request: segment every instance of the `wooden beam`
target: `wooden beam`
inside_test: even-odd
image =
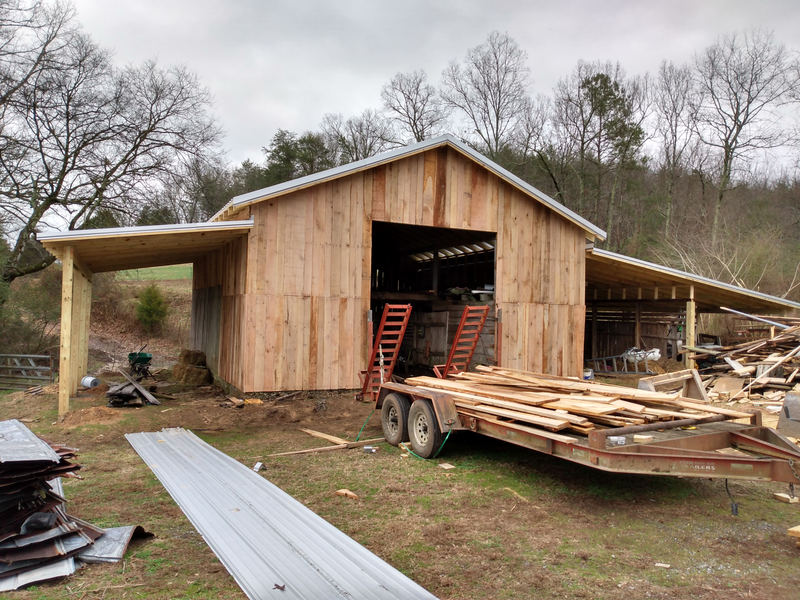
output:
[[[93,273],[84,263],[82,259],[73,246],[73,263],[75,268],[76,268],[81,272],[88,282],[92,282]]]
[[[73,319],[72,318],[73,310],[74,250],[72,246],[65,246],[62,252],[62,299],[61,322],[60,349],[59,380],[59,400],[58,404],[59,416],[69,412],[69,401],[71,393],[71,369],[72,365],[71,348]]]
[[[591,358],[597,358],[598,356],[597,329],[598,331],[598,309],[597,302],[593,302],[592,307],[592,315],[591,338]]]
[[[636,302],[635,321],[635,332],[634,347],[640,347],[641,333],[642,335],[641,326],[641,318],[642,314],[641,306],[641,302]]]
[[[696,305],[694,299],[694,288],[692,285],[690,293],[691,298],[686,304],[685,343],[692,346],[696,345]],[[686,369],[695,369],[695,361],[690,358],[687,354]]]

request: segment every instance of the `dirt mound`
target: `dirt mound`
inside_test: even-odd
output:
[[[125,413],[117,409],[106,407],[92,407],[69,412],[58,420],[59,424],[69,429],[85,425],[100,424],[112,424],[121,420],[125,415]]]

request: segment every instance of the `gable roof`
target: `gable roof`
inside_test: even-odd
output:
[[[441,136],[403,147],[355,162],[234,197],[208,221],[224,221],[246,206],[335,179],[391,162],[442,146],[449,146],[481,165],[499,177],[540,202],[583,229],[592,237],[602,240],[606,240],[606,232],[486,157],[450,135]]]

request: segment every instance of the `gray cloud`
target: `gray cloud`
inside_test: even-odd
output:
[[[137,62],[156,56],[162,64],[183,63],[197,73],[216,98],[216,112],[227,133],[225,144],[231,160],[260,159],[260,152],[278,128],[300,131],[316,128],[325,112],[340,112],[348,116],[379,105],[379,87],[397,72],[425,69],[434,82],[448,61],[462,58],[468,48],[481,43],[492,29],[509,32],[528,52],[534,80],[534,93],[549,93],[559,78],[568,74],[579,59],[619,61],[631,75],[655,71],[663,58],[683,63],[722,34],[750,27],[774,29],[779,40],[791,45],[800,27],[800,4],[793,0],[672,0],[668,2],[629,0],[494,1],[468,0],[295,0],[286,2],[249,0],[132,0],[116,3],[105,0],[75,0],[81,24],[97,41],[114,50],[119,62]]]

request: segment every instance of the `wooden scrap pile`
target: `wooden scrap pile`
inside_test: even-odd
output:
[[[721,414],[731,418],[749,418],[751,414],[727,408],[713,407],[694,399],[682,398],[676,393],[664,393],[489,366],[477,366],[478,372],[465,372],[446,380],[429,377],[417,377],[405,379],[406,384],[430,390],[445,391],[453,397],[458,411],[462,415],[503,422],[507,426],[524,431],[537,427],[536,433],[557,432],[586,434],[595,429],[624,427],[680,419],[702,419]],[[567,436],[549,433],[546,437],[571,441]]]
[[[127,380],[123,383],[112,387],[106,392],[106,396],[109,398],[108,405],[114,407],[128,406],[133,407],[140,407],[146,404],[160,405],[161,403],[147,390],[136,380],[132,378],[122,371],[118,372]]]
[[[792,323],[790,327],[770,338],[746,342],[731,346],[708,349],[690,348],[695,353],[690,356],[697,362],[711,400],[721,402],[748,401],[755,405],[781,404],[786,393],[800,383],[800,325]],[[790,318],[769,317],[777,321]]]

